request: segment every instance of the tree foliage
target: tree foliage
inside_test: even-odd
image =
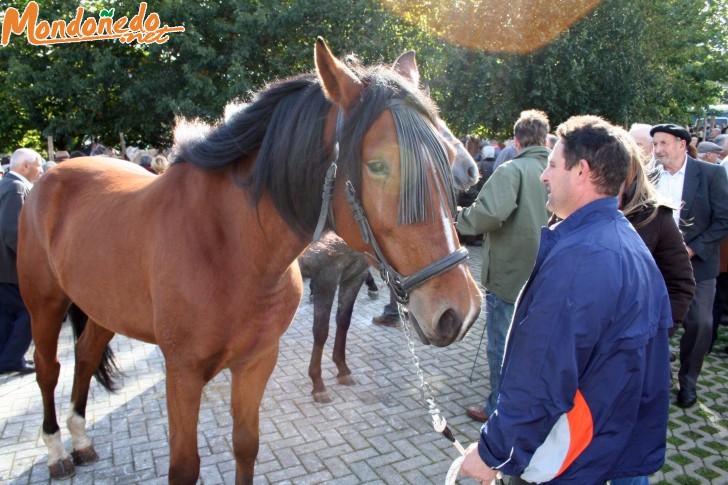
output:
[[[673,121],[688,123],[691,112],[720,100],[728,74],[728,60],[726,51],[728,6],[713,0],[605,0],[547,45],[528,53],[491,52],[454,45],[418,27],[431,13],[454,23],[467,22],[467,6],[480,15],[487,15],[486,1],[434,2],[436,9],[419,8],[403,20],[376,0],[273,0],[221,1],[150,0],[148,10],[158,13],[164,24],[185,26],[185,33],[170,34],[168,43],[144,45],[102,41],[32,47],[23,36],[13,36],[8,46],[0,48],[0,150],[11,151],[33,135],[41,148],[45,136],[53,135],[57,147],[74,149],[90,138],[100,138],[105,144],[118,145],[118,133],[123,132],[129,145],[168,146],[176,116],[219,119],[227,102],[234,99],[246,100],[269,81],[313,69],[313,44],[318,35],[325,37],[336,54],[356,53],[365,63],[393,61],[403,50],[416,49],[422,77],[454,132],[507,137],[520,110],[534,108],[545,110],[554,125],[574,114],[597,113],[617,123]],[[114,4],[115,17],[132,16],[139,10],[139,1],[113,1],[81,1],[89,17]],[[41,6],[41,19],[72,19],[79,4],[77,0],[44,0]],[[11,6],[22,12],[28,2],[2,2],[2,11]],[[498,29],[471,32],[471,37],[493,35]],[[460,10],[449,16],[442,12],[450,3]],[[487,21],[492,24],[505,20],[491,16]],[[544,13],[523,11],[517,15],[539,15]],[[446,30],[468,30],[455,24]],[[559,10],[550,7],[548,16]],[[529,24],[520,17],[519,25]]]

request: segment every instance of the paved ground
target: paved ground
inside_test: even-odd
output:
[[[381,311],[385,295],[375,302],[362,293],[355,309],[348,349],[349,363],[359,384],[349,388],[336,383],[334,365],[330,362],[331,341],[326,349],[324,375],[334,402],[322,405],[312,402],[310,382],[306,373],[312,344],[311,325],[313,310],[306,295],[291,328],[283,335],[278,365],[268,385],[261,411],[261,446],[256,469],[256,483],[334,483],[441,484],[457,452],[450,443],[432,431],[426,410],[418,401],[417,379],[401,329],[372,326],[371,317]],[[113,395],[93,383],[87,413],[90,434],[102,460],[78,471],[69,484],[166,483],[168,463],[167,428],[163,357],[156,347],[117,336],[112,342],[124,373],[122,389]],[[700,405],[686,411],[671,405],[667,464],[651,479],[651,483],[678,484],[728,484],[728,354],[709,355],[699,389]],[[33,376],[0,376],[0,483],[17,484],[48,483],[46,452],[40,436],[41,412],[40,395]],[[445,349],[415,346],[438,403],[460,441],[466,444],[478,438],[479,425],[464,416],[462,406],[482,402],[487,392],[487,368],[482,347],[471,381],[470,377],[483,329],[482,315],[465,340]],[[202,461],[201,484],[234,483],[229,406],[229,375],[224,371],[205,388],[198,435]],[[61,377],[56,394],[59,416],[67,416],[73,375],[72,335],[65,327],[60,340]],[[480,263],[479,248],[471,248],[471,265],[477,278]],[[720,350],[728,344],[728,329],[723,326]],[[67,430],[63,429],[66,447],[70,448]]]

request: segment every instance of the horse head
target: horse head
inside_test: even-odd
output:
[[[413,56],[398,61],[399,69],[366,70],[348,67],[333,55],[322,38],[318,38],[315,50],[316,70],[325,96],[332,103],[326,123],[327,146],[335,147],[332,155],[343,169],[346,182],[339,176],[333,191],[332,210],[336,231],[352,249],[364,253],[380,269],[401,300],[408,302],[415,329],[423,342],[443,347],[463,337],[478,315],[482,296],[464,261],[454,226],[454,196],[452,166],[456,154],[454,148],[439,135],[436,112],[430,100],[420,91]]]

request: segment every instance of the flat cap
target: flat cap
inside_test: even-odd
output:
[[[61,151],[57,151],[55,154],[55,160],[58,162],[67,160],[70,156],[68,151],[62,150]]]
[[[715,143],[707,141],[703,141],[698,144],[697,149],[698,153],[714,153],[719,154],[723,151],[721,147]]]
[[[671,134],[686,141],[688,145],[691,141],[691,136],[687,129],[679,125],[668,123],[664,124],[659,124],[654,126],[650,131],[650,135],[654,136],[655,133],[660,132]]]

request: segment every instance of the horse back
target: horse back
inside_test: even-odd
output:
[[[334,286],[358,276],[369,269],[369,264],[363,254],[354,251],[338,236],[332,232],[326,232],[319,241],[312,243],[298,259],[302,275],[313,280],[334,284]]]
[[[24,256],[19,251],[19,261],[30,282],[26,286],[35,285],[38,278],[52,278],[68,297],[86,311],[95,320],[104,318],[104,312],[95,311],[94,301],[108,301],[108,292],[114,292],[120,301],[130,297],[128,287],[141,289],[140,277],[134,275],[145,241],[138,238],[145,223],[143,205],[138,195],[157,178],[132,163],[104,158],[85,157],[66,161],[44,174],[31,191],[22,210],[19,227],[19,239],[22,243]],[[125,301],[127,308],[133,308],[134,299]]]

